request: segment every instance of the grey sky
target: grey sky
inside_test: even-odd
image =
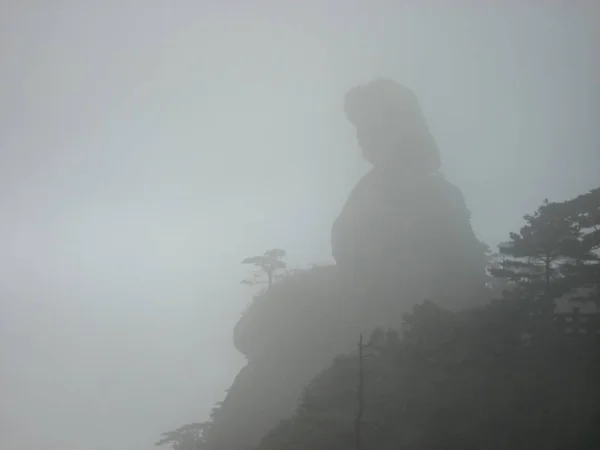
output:
[[[243,257],[275,246],[287,249],[292,264],[329,261],[329,226],[365,167],[342,108],[343,93],[351,86],[384,75],[415,89],[441,150],[445,175],[464,190],[479,238],[495,245],[547,196],[561,201],[600,184],[600,117],[599,14],[586,2],[506,2],[506,6],[472,6],[491,2],[432,2],[418,9],[409,2],[376,2],[304,2],[284,8],[256,2],[160,2],[156,0],[23,2],[0,1],[0,249],[0,343],[1,373],[0,448],[8,450],[147,450],[160,432],[190,420],[203,419],[244,363],[231,344],[231,329],[252,293],[238,285],[246,270],[238,264]]]

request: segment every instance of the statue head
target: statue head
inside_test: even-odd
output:
[[[364,158],[375,166],[392,167],[396,170],[416,171],[429,173],[437,171],[440,167],[440,160],[437,146],[428,129],[416,96],[413,91],[392,80],[380,79],[354,88],[345,95],[345,111],[349,121],[356,126],[358,141],[363,153]]]

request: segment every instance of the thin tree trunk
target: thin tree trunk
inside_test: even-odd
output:
[[[545,262],[545,292],[546,296],[548,296],[550,291],[551,273],[551,262],[550,258],[547,258]]]
[[[363,391],[364,387],[363,378],[363,335],[361,334],[359,339],[358,348],[359,371],[358,376],[357,396],[358,404],[358,408],[355,420],[355,450],[361,450],[361,425],[363,413]]]
[[[554,303],[552,297],[550,288],[551,284],[551,272],[552,268],[551,265],[552,261],[550,257],[547,257],[545,261],[545,280],[543,306],[541,313],[538,318],[540,322],[536,331],[538,333],[545,338],[547,338],[550,328],[553,314],[554,310]]]

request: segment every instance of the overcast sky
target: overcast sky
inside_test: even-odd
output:
[[[600,185],[600,114],[599,15],[582,1],[518,1],[324,2],[229,2],[134,0],[108,1],[65,1],[0,0],[0,447],[5,450],[148,450],[159,433],[188,421],[205,419],[213,403],[221,399],[244,360],[231,345],[231,328],[252,296],[239,282],[246,272],[239,260],[272,247],[286,248],[293,264],[329,261],[329,228],[355,182],[365,171],[353,130],[342,113],[343,95],[349,87],[385,75],[415,89],[441,150],[445,175],[463,189],[478,237],[496,245],[547,197],[560,201]]]

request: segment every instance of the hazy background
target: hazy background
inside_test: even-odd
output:
[[[342,97],[349,87],[382,75],[401,81],[416,91],[442,151],[444,173],[464,190],[478,236],[492,245],[505,238],[546,196],[559,201],[600,185],[600,113],[599,16],[588,3],[572,1],[488,2],[297,2],[296,6],[273,6],[289,2],[115,1],[0,1],[0,447],[4,450],[148,450],[160,432],[189,421],[204,419],[214,402],[221,399],[243,361],[231,345],[231,329],[252,294],[238,283],[246,273],[239,260],[272,247],[286,248],[293,264],[328,261],[330,225],[366,165],[361,162],[353,130],[343,116]]]

